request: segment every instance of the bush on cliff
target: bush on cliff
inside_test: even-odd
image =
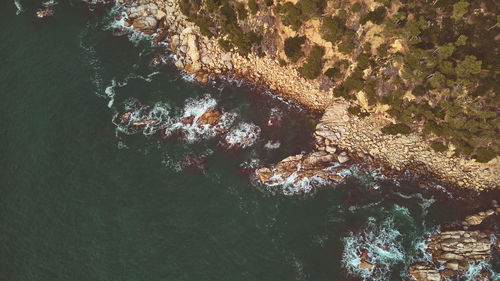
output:
[[[370,21],[375,24],[381,24],[385,18],[387,13],[387,11],[385,7],[382,6],[375,9],[375,10],[370,12],[366,15],[361,18],[360,22],[361,24],[365,24],[369,21]]]
[[[295,62],[301,57],[304,55],[303,51],[301,50],[301,46],[305,43],[306,37],[304,36],[298,36],[294,37],[290,37],[286,39],[285,38],[284,46],[284,50],[286,55],[289,59],[290,61]]]
[[[258,12],[259,8],[257,2],[254,0],[249,0],[248,2],[248,6],[252,15],[254,15]]]
[[[242,2],[238,2],[236,5],[236,10],[238,15],[238,19],[241,20],[245,20],[248,16],[247,11],[243,3]]]
[[[281,16],[282,22],[285,26],[290,26],[293,30],[298,30],[302,24],[301,17],[301,10],[295,6],[295,5],[290,2],[286,2],[286,3],[282,5],[281,4],[277,4],[276,9]]]
[[[434,151],[439,152],[443,152],[448,150],[448,147],[441,142],[433,142],[431,145],[431,147]]]
[[[346,29],[344,20],[343,22],[338,16],[333,18],[327,17],[323,19],[322,24],[320,29],[321,37],[325,40],[332,42],[332,44],[335,44],[343,35]]]
[[[384,134],[395,135],[399,134],[406,135],[410,134],[412,130],[411,129],[408,125],[399,123],[397,124],[391,124],[384,127],[381,130]]]
[[[308,61],[304,63],[300,69],[299,67],[299,73],[305,78],[309,79],[313,79],[317,77],[321,72],[322,66],[322,58],[324,54],[324,48],[320,46],[316,45],[314,45],[311,50],[309,56],[307,60]]]
[[[494,152],[494,151],[487,148],[478,148],[476,152],[475,158],[477,162],[484,163],[486,163],[496,157],[497,153]]]
[[[344,41],[338,45],[338,50],[342,53],[348,55],[353,51],[355,46],[353,41],[348,39]]]

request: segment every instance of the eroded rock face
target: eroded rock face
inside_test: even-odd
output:
[[[414,264],[409,267],[409,273],[410,277],[414,280],[423,281],[440,281],[441,279],[441,275],[434,265],[430,263],[417,263],[419,264]]]
[[[441,280],[458,276],[469,268],[469,264],[473,264],[482,261],[489,261],[492,256],[492,243],[489,234],[481,231],[470,231],[456,230],[442,232],[431,236],[427,242],[428,250],[432,255],[433,263],[418,263],[414,264],[409,267],[409,274],[412,279],[420,281],[429,280]]]
[[[487,218],[495,214],[495,212],[493,209],[489,209],[489,210],[472,215],[466,217],[462,224],[465,226],[472,226],[479,225]]]

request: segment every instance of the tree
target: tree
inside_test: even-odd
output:
[[[320,29],[321,37],[325,40],[332,42],[334,44],[341,38],[344,33],[346,28],[344,23],[340,18],[336,17],[333,18],[327,17],[323,19],[322,24]]]
[[[455,46],[451,43],[449,43],[438,48],[438,57],[440,61],[444,60],[446,59],[452,55],[455,49]]]
[[[324,48],[320,46],[316,45],[314,45],[311,50],[308,58],[306,64],[305,62],[299,70],[299,73],[304,77],[308,79],[313,79],[317,77],[321,72],[322,66],[322,57],[324,54]]]
[[[380,130],[385,134],[395,135],[400,134],[405,135],[410,134],[412,130],[411,129],[408,125],[399,123],[397,124],[391,124],[384,127]]]
[[[304,36],[298,36],[294,37],[290,37],[286,39],[285,40],[284,45],[284,49],[286,56],[291,60],[289,61],[295,62],[301,57],[304,55],[303,51],[301,50],[301,46],[305,43],[306,37]]]
[[[245,20],[247,17],[248,16],[247,11],[243,3],[241,2],[237,2],[236,6],[236,10],[238,15],[238,19],[241,20]]]
[[[258,11],[259,8],[257,2],[254,0],[249,0],[248,2],[248,6],[252,15],[255,15]]]
[[[338,45],[338,50],[342,53],[346,54],[350,54],[354,49],[354,44],[352,40],[346,40],[344,41]]]
[[[371,21],[373,23],[378,25],[382,23],[386,16],[387,12],[386,8],[382,6],[375,9],[375,10],[370,12],[359,20],[361,24],[365,24],[369,21]]]
[[[482,163],[486,163],[495,158],[497,154],[492,150],[485,148],[478,148],[476,152],[476,156],[475,157],[476,161]]]
[[[464,35],[460,35],[456,41],[455,44],[455,46],[461,46],[465,45],[468,38],[468,37]]]
[[[457,65],[455,69],[457,76],[461,78],[467,78],[472,74],[478,74],[482,71],[481,70],[482,61],[478,60],[475,56],[470,55],[466,56],[464,60],[457,63]]]
[[[466,1],[464,0],[460,0],[460,1],[454,4],[453,7],[453,16],[452,16],[455,20],[459,20],[460,19],[468,12],[468,8],[470,4]]]
[[[433,142],[431,145],[431,147],[434,151],[439,152],[443,152],[449,149],[448,148],[448,147],[442,143],[440,142]]]

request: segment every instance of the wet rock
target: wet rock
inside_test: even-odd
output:
[[[191,115],[187,117],[183,117],[181,120],[181,123],[184,125],[192,125],[195,118],[195,116],[193,115]]]
[[[288,178],[292,177],[293,183],[296,184],[307,178],[314,178],[324,180],[331,182],[341,182],[345,177],[342,171],[347,168],[343,166],[334,166],[332,162],[334,161],[334,155],[322,151],[318,151],[313,153],[305,155],[300,154],[298,155],[288,157],[277,163],[272,169],[266,168],[257,169],[257,174],[262,183],[270,185],[280,184],[284,184]]]
[[[196,122],[198,126],[209,125],[213,126],[220,122],[221,120],[222,114],[220,111],[213,109],[211,109],[207,111],[198,118]]]
[[[441,275],[434,265],[429,263],[417,263],[419,264],[414,264],[409,267],[409,273],[410,277],[412,280],[423,281],[440,281],[441,279]]]
[[[343,163],[345,163],[349,161],[349,158],[345,152],[343,152],[339,154],[337,158],[338,158],[338,162],[342,164]]]
[[[137,30],[147,34],[153,34],[156,30],[158,23],[158,22],[154,17],[150,16],[145,16],[147,17],[136,18],[133,22],[133,28]]]
[[[472,226],[481,224],[486,218],[495,214],[495,211],[491,209],[484,212],[480,212],[476,214],[467,216],[463,222],[462,224],[465,226]]]

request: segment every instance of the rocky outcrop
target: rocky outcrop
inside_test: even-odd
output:
[[[428,250],[431,253],[433,261],[432,263],[418,263],[414,264],[409,267],[409,276],[414,280],[422,281],[427,280],[442,280],[445,278],[450,278],[460,276],[463,272],[468,270],[470,265],[482,261],[489,261],[492,256],[492,241],[488,233],[480,231],[470,231],[457,230],[442,232],[431,236],[427,242]]]
[[[409,267],[409,275],[413,280],[424,281],[440,281],[441,279],[441,275],[434,265],[430,263],[417,263],[419,264],[414,264]]]
[[[270,185],[283,184],[288,180],[295,184],[307,178],[311,178],[315,177],[319,179],[326,180],[330,182],[339,182],[343,180],[345,176],[342,172],[346,170],[347,166],[335,165],[336,159],[335,155],[323,151],[319,151],[310,154],[304,155],[301,154],[288,157],[284,159],[271,168],[264,167],[257,170],[257,176],[262,183]]]
[[[293,66],[281,66],[275,56],[258,56],[251,54],[244,58],[236,52],[227,52],[219,48],[217,37],[208,38],[200,34],[199,28],[187,20],[181,12],[177,0],[145,0],[135,1],[125,0],[125,5],[130,6],[127,11],[129,24],[139,30],[149,34],[156,32],[154,42],[158,44],[164,41],[168,34],[170,47],[176,57],[175,66],[193,74],[198,81],[204,82],[218,74],[227,73],[240,75],[254,81],[265,84],[287,99],[295,101],[308,107],[325,113],[316,130],[317,150],[335,154],[335,149],[340,149],[353,155],[370,158],[376,165],[382,163],[398,173],[402,173],[408,170],[421,174],[425,177],[435,176],[438,181],[480,190],[500,187],[500,163],[493,161],[489,164],[481,164],[469,159],[452,157],[443,153],[438,153],[431,149],[428,142],[418,134],[403,136],[383,135],[379,129],[390,122],[378,109],[368,118],[361,119],[347,113],[348,103],[334,96],[331,87],[325,87],[319,80],[308,80],[301,77]],[[266,34],[274,34],[276,26],[271,24],[262,24]],[[351,158],[347,154],[336,155],[338,163],[347,163]],[[324,171],[317,175],[326,177]],[[313,173],[311,168],[306,174]]]
[[[363,155],[387,165],[396,172],[412,171],[424,176],[432,175],[439,181],[446,183],[451,183],[477,190],[483,190],[497,187],[500,183],[500,174],[496,168],[470,160],[453,157],[447,157],[431,149],[429,143],[418,134],[402,135],[386,135],[381,132],[381,128],[389,123],[381,115],[374,114],[368,118],[360,118],[348,113],[349,104],[345,102],[337,102],[328,107],[316,128],[315,135],[318,150],[330,151],[333,146],[350,152]]]

